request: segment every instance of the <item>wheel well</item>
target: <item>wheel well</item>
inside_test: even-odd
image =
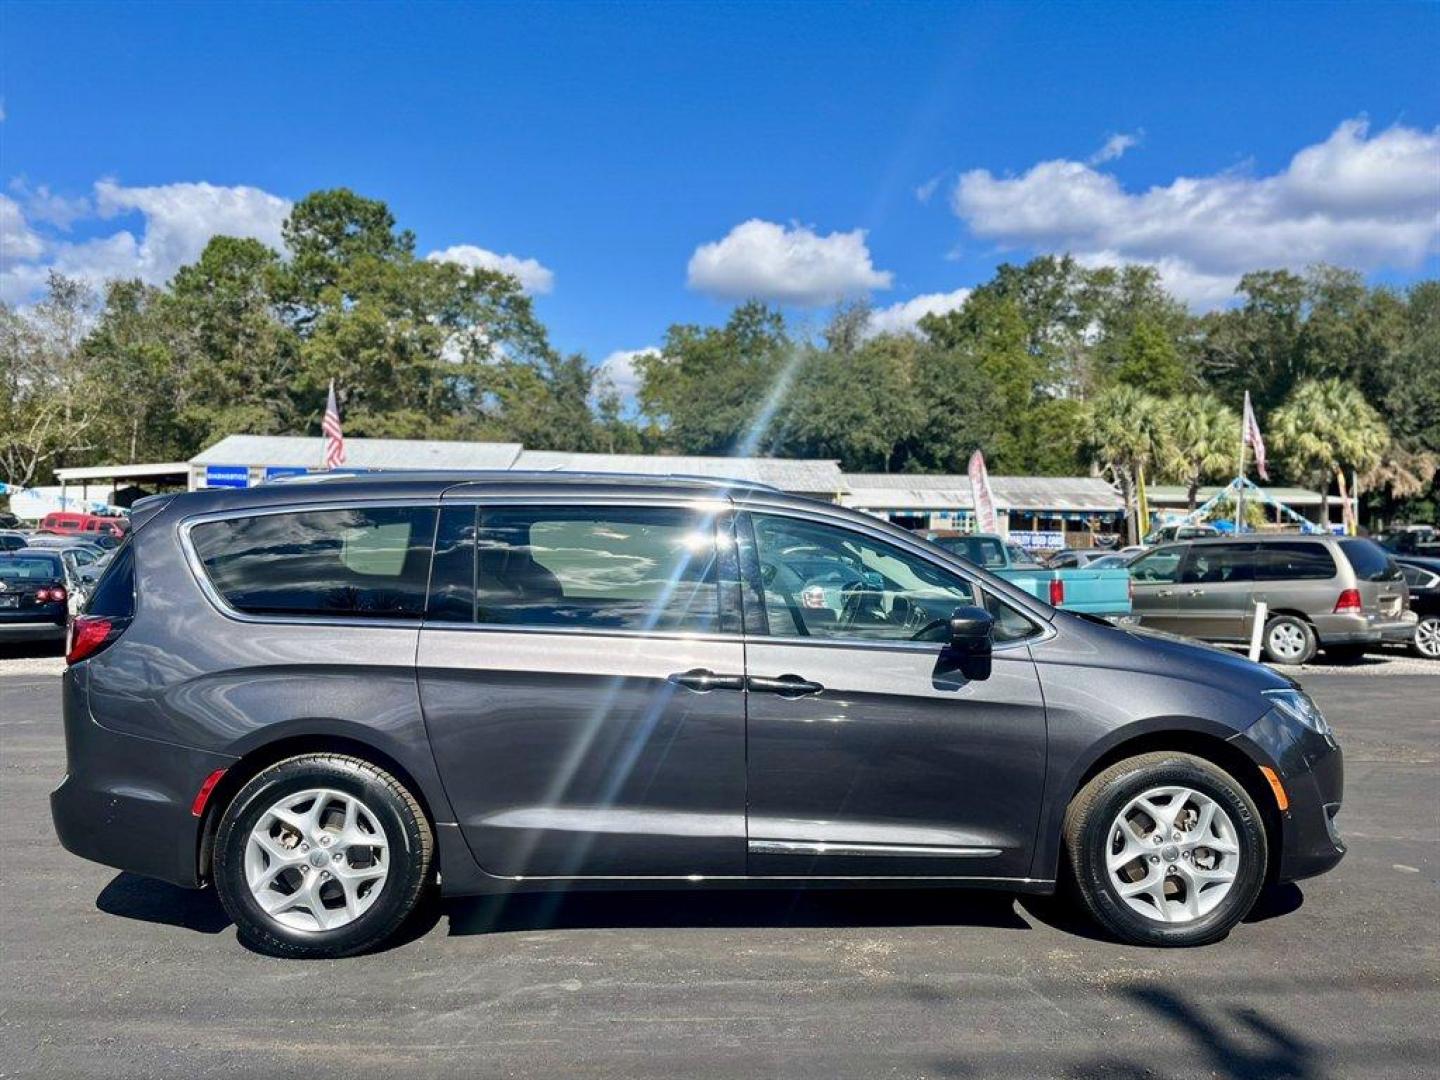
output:
[[[1283,615],[1297,618],[1313,627],[1313,620],[1304,612],[1300,610],[1284,608],[1267,609],[1267,623],[1269,618]]]
[[[197,868],[200,881],[210,880],[214,842],[221,816],[244,785],[266,768],[284,759],[310,753],[339,753],[361,758],[390,773],[412,793],[433,828],[434,818],[423,791],[410,773],[391,756],[362,741],[334,735],[301,735],[281,739],[254,749],[229,767],[208,800],[198,842]],[[434,856],[437,869],[439,864],[438,848]]]
[[[1279,867],[1283,836],[1280,814],[1275,795],[1257,764],[1241,750],[1222,739],[1201,733],[1166,731],[1137,737],[1113,747],[1096,760],[1079,780],[1070,796],[1071,801],[1093,777],[1119,761],[1144,753],[1169,751],[1191,754],[1219,767],[1241,784],[1259,809],[1265,830],[1268,850],[1267,883],[1273,881]]]

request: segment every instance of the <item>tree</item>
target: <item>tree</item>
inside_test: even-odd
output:
[[[1090,449],[1102,467],[1112,472],[1120,485],[1127,513],[1130,543],[1139,541],[1139,523],[1135,499],[1137,482],[1142,478],[1147,467],[1173,458],[1168,435],[1168,409],[1162,400],[1127,386],[1117,386],[1093,398],[1088,411]]]
[[[1196,509],[1198,489],[1205,480],[1221,477],[1238,466],[1240,443],[1240,417],[1212,393],[1193,393],[1174,399],[1168,407],[1170,453],[1162,471],[1186,485],[1188,510]]]
[[[52,468],[90,449],[97,439],[97,422],[101,414],[101,394],[87,392],[92,385],[89,356],[81,349],[85,328],[93,313],[96,299],[85,284],[52,271],[48,278],[46,296],[26,313],[0,304],[0,452],[0,479],[17,486],[29,486],[47,479]]]
[[[702,327],[687,323],[670,326],[660,351],[637,356],[635,366],[640,377],[639,404],[665,449],[684,454],[723,454],[764,445],[803,357],[786,333],[782,314],[762,303],[754,300],[736,307],[723,327]]]
[[[1347,497],[1346,469],[1365,474],[1378,466],[1390,442],[1390,433],[1381,417],[1355,386],[1337,379],[1308,380],[1298,385],[1270,418],[1271,443],[1289,472],[1321,493],[1323,520],[1328,521],[1329,480],[1334,477],[1342,498]]]

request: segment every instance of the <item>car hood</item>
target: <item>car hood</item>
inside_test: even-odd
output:
[[[1151,629],[1134,626],[1118,626],[1102,619],[1061,611],[1068,628],[1092,642],[1108,666],[1183,678],[1207,684],[1223,683],[1236,688],[1243,686],[1258,691],[1299,686],[1296,681],[1264,665],[1252,662],[1237,652]]]

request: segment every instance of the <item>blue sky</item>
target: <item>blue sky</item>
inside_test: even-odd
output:
[[[769,295],[816,324],[837,296],[869,295],[883,325],[902,327],[922,310],[955,303],[1001,261],[1049,250],[1154,263],[1198,309],[1223,302],[1238,268],[1330,258],[1394,283],[1437,274],[1437,205],[1440,201],[1440,8],[1433,4],[1095,5],[414,5],[52,5],[9,2],[0,7],[0,162],[7,300],[24,303],[50,264],[92,275],[128,272],[161,279],[215,228],[272,236],[286,201],[337,184],[386,200],[422,251],[483,260],[512,255],[558,345],[596,358],[657,343],[671,321],[721,321],[736,295]]]

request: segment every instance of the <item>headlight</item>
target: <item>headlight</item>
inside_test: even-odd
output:
[[[1333,739],[1332,729],[1310,697],[1299,689],[1287,688],[1262,691],[1264,695],[1271,700],[1276,708],[1295,721],[1314,732],[1328,739]]]

